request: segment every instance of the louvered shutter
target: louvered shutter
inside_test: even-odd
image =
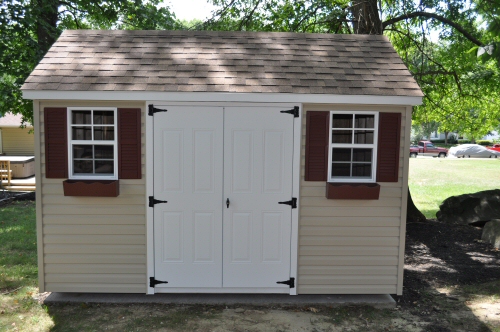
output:
[[[305,181],[327,181],[328,163],[329,116],[330,113],[326,111],[308,111],[306,117],[306,135],[305,158]]]
[[[67,142],[68,138],[67,133],[67,108],[45,108],[44,113],[45,150],[45,172],[46,178],[68,178],[68,151]]]
[[[377,182],[398,182],[399,159],[400,151],[401,113],[380,113],[379,116],[378,152],[377,163]]]
[[[119,179],[141,179],[142,174],[141,169],[141,109],[118,108],[118,171]]]

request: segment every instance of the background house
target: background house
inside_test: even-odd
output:
[[[0,154],[12,156],[34,156],[34,134],[32,133],[33,127],[30,123],[24,128],[20,127],[22,122],[20,114],[15,115],[11,113],[7,113],[2,117],[0,117]]]

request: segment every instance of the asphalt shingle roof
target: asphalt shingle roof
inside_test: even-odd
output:
[[[421,90],[385,36],[248,32],[164,31],[118,31],[66,30],[59,38],[25,82],[22,90],[93,91],[131,91],[281,93],[350,95],[422,96]]]

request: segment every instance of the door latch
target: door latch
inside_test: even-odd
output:
[[[227,198],[226,203],[227,208],[229,208],[230,203],[229,198]]]

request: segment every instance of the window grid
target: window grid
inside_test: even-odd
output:
[[[68,120],[69,126],[68,137],[70,143],[68,147],[69,151],[69,167],[71,179],[101,179],[112,180],[117,179],[117,112],[116,108],[68,108]],[[77,171],[76,162],[79,162],[79,170]],[[100,122],[95,119],[101,117]],[[106,114],[112,112],[112,116]],[[77,156],[80,152],[81,156]]]
[[[328,176],[329,182],[375,182],[375,177],[377,145],[378,113],[366,111],[330,111],[329,158],[329,163]]]

